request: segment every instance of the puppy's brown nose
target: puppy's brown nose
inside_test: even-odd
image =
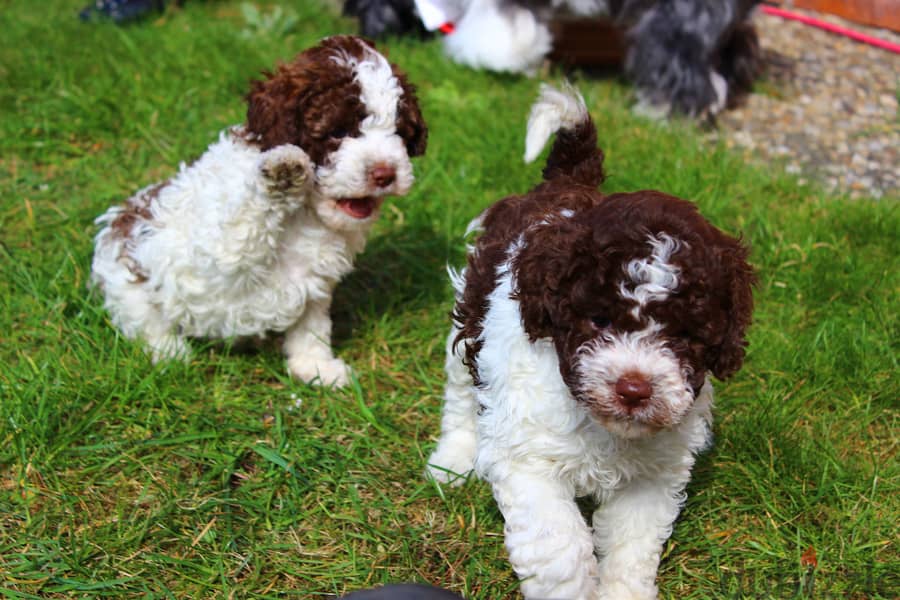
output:
[[[396,172],[393,166],[382,164],[377,164],[370,170],[369,175],[370,179],[377,187],[386,187],[392,184],[396,178]]]
[[[619,378],[615,386],[615,392],[626,406],[636,408],[646,403],[652,394],[652,388],[649,382],[641,375],[634,373],[627,373]]]

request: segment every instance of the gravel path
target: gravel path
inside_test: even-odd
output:
[[[723,138],[729,146],[742,148],[751,159],[783,165],[788,172],[801,174],[804,179],[820,180],[827,189],[859,197],[900,199],[900,116],[897,111],[900,92],[900,55],[796,22],[758,12],[755,18],[765,56],[766,72],[745,105],[719,116],[719,129],[710,135]],[[863,27],[835,17],[797,10],[802,13],[826,20],[900,44],[900,35],[886,30]]]
[[[723,139],[728,146],[742,149],[750,160],[780,166],[806,180],[820,181],[828,190],[858,198],[900,198],[900,115],[897,110],[900,93],[900,55],[804,24],[756,11],[755,19],[764,54],[765,72],[744,106],[719,114],[717,129],[710,133],[712,140]],[[798,13],[808,15],[900,44],[900,34],[883,29],[870,28],[817,12],[791,9]],[[342,0],[328,0],[336,5]]]

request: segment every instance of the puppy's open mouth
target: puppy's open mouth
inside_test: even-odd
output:
[[[382,198],[370,196],[359,198],[341,198],[336,200],[337,206],[345,213],[351,217],[358,219],[365,219],[371,216],[377,210],[381,203]]]

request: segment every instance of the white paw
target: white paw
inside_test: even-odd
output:
[[[191,357],[191,349],[185,339],[174,335],[168,335],[146,340],[151,355],[151,359],[154,364],[164,361],[171,360],[180,360],[187,363]]]
[[[601,578],[599,585],[599,591],[598,600],[655,600],[658,598],[656,587],[641,586],[642,589],[635,590],[619,580],[604,580]]]
[[[289,144],[285,144],[271,149],[262,154],[260,161],[260,170],[269,193],[277,196],[296,197],[313,181],[314,175],[312,163],[307,154],[299,147]]]
[[[650,100],[639,92],[638,95],[638,101],[632,106],[632,112],[640,117],[655,121],[663,121],[668,117],[671,112],[671,105],[667,103],[655,103]]]
[[[728,86],[727,81],[718,73],[714,71],[710,71],[710,78],[711,84],[716,94],[716,100],[708,109],[709,113],[714,116],[723,110],[726,106]]]
[[[343,387],[349,383],[352,370],[344,361],[338,358],[326,359],[298,356],[288,358],[288,370],[292,376],[304,382],[316,385]]]
[[[474,434],[465,433],[443,437],[440,441],[436,449],[429,458],[426,475],[439,482],[456,486],[460,485],[465,482],[468,474],[473,470],[476,450],[476,442]]]

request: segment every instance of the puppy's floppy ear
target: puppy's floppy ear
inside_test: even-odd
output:
[[[523,240],[523,245],[513,262],[512,268],[515,279],[514,298],[519,301],[523,325],[532,341],[552,335],[555,329],[569,322],[572,314],[572,299],[577,296],[577,291],[571,289],[586,278],[578,276],[595,267],[591,250],[591,229],[585,225],[567,220],[560,220],[535,228],[528,232]]]
[[[751,322],[753,306],[752,287],[757,281],[752,267],[747,261],[749,250],[739,240],[722,235],[725,241],[714,249],[715,257],[723,279],[720,290],[727,296],[722,303],[727,307],[727,311],[721,344],[709,350],[707,357],[707,366],[716,378],[721,379],[728,378],[739,370],[743,363],[747,343],[745,337],[746,331]]]
[[[258,138],[264,151],[276,146],[293,142],[299,135],[298,109],[306,79],[304,66],[306,62],[301,56],[292,63],[279,65],[274,72],[264,71],[265,79],[253,81],[246,99],[248,103],[247,118],[247,130]]]
[[[393,72],[401,86],[403,93],[399,103],[399,110],[397,128],[397,132],[405,142],[408,156],[421,156],[426,152],[428,130],[420,110],[414,86],[408,80],[405,75],[392,65]]]
[[[378,51],[375,42],[365,37],[359,36],[347,36],[351,37],[359,42],[363,45],[369,47],[370,49]],[[386,58],[387,54],[386,51],[382,53]]]

